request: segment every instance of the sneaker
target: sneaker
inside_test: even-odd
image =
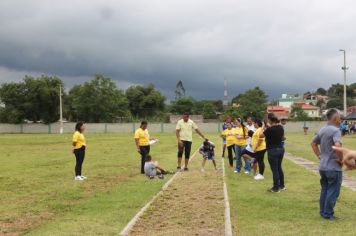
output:
[[[267,192],[275,193],[279,193],[280,192],[279,188],[278,190],[276,190],[272,188],[270,189],[268,189]]]
[[[240,173],[236,170],[234,170],[234,173]]]
[[[86,176],[82,176],[80,177],[84,180],[88,178]]]
[[[287,190],[286,187],[280,187],[279,190],[282,191],[286,191]]]
[[[184,171],[188,171],[188,168],[186,167],[184,167]]]
[[[177,171],[181,171],[181,167],[179,165],[177,168]]]
[[[248,171],[243,172],[246,174],[247,174],[251,173]]]
[[[85,180],[80,176],[76,176],[74,179],[74,180],[79,181]]]
[[[201,172],[205,172],[205,169],[203,168],[201,168]]]
[[[164,179],[164,175],[159,175],[158,178],[160,179]]]
[[[264,178],[264,176],[260,174],[258,174],[253,178],[256,180],[263,180]]]

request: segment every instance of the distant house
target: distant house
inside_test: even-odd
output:
[[[270,113],[274,113],[274,115],[275,115],[280,119],[288,119],[290,115],[290,109],[286,107],[280,106],[268,106],[267,108],[267,112]]]
[[[295,96],[294,95],[282,94],[281,98],[278,99],[278,106],[283,107],[289,108],[290,109],[292,105],[296,102],[300,102],[303,101],[303,97]]]
[[[320,112],[320,108],[316,106],[308,104],[309,103],[301,102],[295,102],[294,104],[301,106],[302,110],[309,116],[307,117],[317,118],[321,116]]]

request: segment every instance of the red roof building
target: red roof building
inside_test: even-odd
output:
[[[288,119],[290,115],[290,109],[286,107],[280,106],[267,106],[267,112],[269,113],[273,113],[277,118],[282,119]]]

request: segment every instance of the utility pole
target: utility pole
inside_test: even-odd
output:
[[[62,86],[61,84],[59,90],[59,94],[60,110],[60,121],[59,119],[60,124],[60,128],[59,133],[62,134],[63,134],[63,119],[62,112],[63,114],[62,107]]]
[[[347,99],[346,82],[346,69],[347,71],[348,67],[346,67],[346,50],[342,49],[338,50],[342,52],[343,52],[344,56],[344,67],[343,65],[342,69],[344,72],[344,98],[343,96],[344,104],[343,102],[344,108],[344,117],[348,116],[347,115]]]

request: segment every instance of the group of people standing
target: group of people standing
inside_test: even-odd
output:
[[[266,151],[268,155],[268,159],[273,175],[273,187],[267,190],[271,192],[278,192],[282,190],[285,190],[284,175],[282,164],[284,153],[284,129],[277,117],[270,113],[267,118],[267,122],[263,122],[259,119],[247,118],[247,122],[246,126],[241,118],[237,118],[232,121],[230,116],[226,116],[226,121],[223,125],[223,131],[221,135],[224,143],[222,157],[225,157],[225,150],[227,149],[230,168],[233,168],[234,163],[233,159],[236,159],[236,163],[234,172],[237,173],[241,172],[242,166],[242,160],[244,160],[244,174],[250,174],[252,168],[255,180],[263,180],[265,168],[264,159]]]

